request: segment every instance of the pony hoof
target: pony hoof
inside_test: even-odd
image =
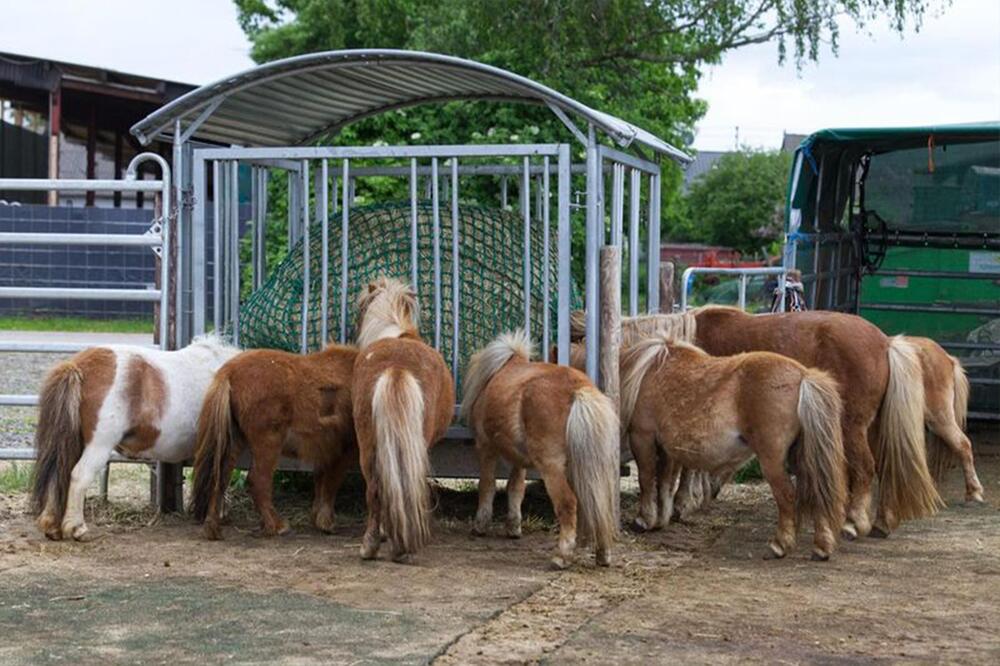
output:
[[[90,540],[88,537],[88,527],[84,524],[73,525],[69,524],[62,524],[62,535],[67,536],[76,541],[81,541],[81,542]]]
[[[968,505],[973,507],[985,505],[985,501],[984,497],[982,493],[976,493],[966,498],[966,502]]]
[[[362,544],[360,551],[360,556],[362,560],[373,560],[376,558],[378,550],[378,541],[374,544]]]
[[[847,525],[845,524],[841,530],[841,534],[844,539],[848,541],[853,541],[857,539],[858,535],[856,528],[852,525]]]
[[[604,567],[610,567],[610,554],[606,551],[598,551],[595,555],[595,561],[597,566]]]
[[[522,531],[520,527],[515,528],[508,528],[506,531],[506,535],[508,539],[520,539],[522,536]]]
[[[811,555],[811,561],[818,562],[824,562],[829,561],[831,555],[822,553],[817,551],[813,551]]]
[[[630,523],[630,528],[633,532],[640,533],[644,533],[650,530],[649,528],[643,519],[638,517]]]
[[[872,538],[885,539],[889,537],[889,532],[888,530],[877,525],[874,525],[869,532],[868,536]]]
[[[392,554],[392,561],[399,564],[411,564],[413,560],[412,554],[407,552],[401,552],[403,553]]]
[[[212,541],[217,541],[222,539],[222,531],[218,525],[209,525],[205,524],[203,528],[202,532],[205,539]]]
[[[763,559],[768,560],[774,560],[781,559],[785,557],[785,551],[778,546],[774,544],[769,544],[769,549],[764,553]]]
[[[488,535],[488,531],[485,527],[478,525],[473,525],[471,532],[472,535],[478,537],[484,537]]]
[[[570,561],[559,554],[551,559],[551,564],[554,569],[559,570],[563,570],[567,569],[570,565]]]
[[[42,516],[42,517],[38,519],[37,524],[38,528],[49,540],[58,541],[62,539],[62,532],[61,527],[56,520]]]

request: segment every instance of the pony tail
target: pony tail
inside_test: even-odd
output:
[[[429,538],[430,495],[427,482],[430,466],[423,430],[425,406],[420,386],[414,376],[407,371],[390,369],[382,373],[375,383],[372,400],[372,418],[375,428],[375,479],[381,507],[381,524],[392,546],[393,558],[398,560],[420,548]]]
[[[836,382],[827,373],[807,367],[800,385],[797,410],[801,428],[800,446],[795,447],[795,470],[798,477],[796,499],[800,518],[811,515],[826,524],[836,536],[844,525],[847,497],[846,461],[842,437],[841,422],[843,407]]]
[[[211,540],[221,539],[220,523],[224,495],[236,454],[235,445],[238,428],[233,419],[231,404],[231,385],[228,373],[221,370],[216,376],[207,393],[199,416],[196,451],[194,465],[194,482],[192,512],[197,521],[205,523],[205,537]]]
[[[925,400],[922,369],[916,348],[901,336],[891,338],[888,351],[889,381],[881,411],[878,453],[877,459],[881,506],[898,521],[933,515],[944,504],[935,485],[927,463],[924,421]]]
[[[608,566],[610,549],[618,534],[619,516],[619,430],[618,419],[610,399],[595,388],[588,386],[575,392],[566,427],[569,475],[578,502],[579,532],[594,537],[598,564]]]
[[[39,525],[48,536],[54,537],[62,521],[73,468],[82,456],[84,445],[81,429],[80,412],[83,378],[81,368],[72,360],[61,363],[51,370],[46,377],[39,396],[39,416],[34,443],[36,451],[31,501],[32,512],[35,516],[42,514]]]

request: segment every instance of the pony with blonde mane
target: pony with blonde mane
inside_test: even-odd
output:
[[[83,515],[86,490],[116,450],[129,458],[175,463],[189,459],[195,448],[196,416],[216,369],[241,351],[214,336],[202,336],[180,351],[167,351],[131,345],[112,345],[86,349],[53,367],[46,376],[39,397],[39,418],[35,436],[36,460],[31,498],[39,529],[50,539],[70,538],[83,541],[89,532]]]
[[[558,569],[567,567],[573,560],[578,529],[582,539],[594,542],[596,563],[602,567],[610,565],[610,550],[617,534],[619,519],[619,422],[612,402],[581,372],[569,367],[532,361],[532,343],[522,329],[499,337],[471,358],[465,377],[461,416],[474,432],[480,463],[479,500],[473,532],[484,536],[491,522],[497,458],[502,456],[512,467],[507,486],[508,503],[507,536],[521,536],[521,504],[524,496],[526,470],[533,467],[540,472],[561,527],[557,552],[552,561]]]
[[[984,503],[983,488],[976,473],[971,442],[964,432],[968,406],[969,382],[964,369],[958,359],[950,355],[939,345],[929,338],[906,336],[905,340],[916,348],[921,363],[925,397],[924,420],[928,435],[928,463],[935,480],[940,483],[947,471],[957,463],[961,465],[964,475],[966,501]]]
[[[359,298],[358,356],[353,369],[352,406],[362,473],[366,482],[367,521],[361,549],[362,559],[375,559],[380,545],[380,530],[389,539],[393,561],[405,561],[428,540],[430,529],[430,495],[426,477],[430,470],[428,449],[443,437],[452,420],[455,398],[453,379],[440,353],[421,340],[417,325],[418,310],[415,292],[403,281],[382,277],[366,285]]]
[[[273,350],[251,350],[238,355],[220,368],[204,400],[198,424],[198,441],[194,467],[193,516],[203,523],[206,539],[221,539],[220,524],[224,495],[239,453],[248,449],[251,463],[247,478],[249,491],[261,520],[261,536],[272,536],[288,533],[287,523],[275,510],[272,499],[273,476],[282,454],[313,464],[315,488],[312,516],[315,527],[327,533],[333,529],[335,496],[350,466],[357,461],[351,398],[351,379],[357,352],[354,347],[331,344],[321,351],[305,355]]]
[[[622,320],[623,345],[654,332],[666,332],[680,340],[692,342],[713,356],[726,356],[752,351],[771,351],[829,373],[839,385],[843,402],[842,437],[848,462],[849,495],[845,536],[852,539],[859,535],[887,536],[901,521],[934,514],[943,504],[928,466],[924,430],[924,383],[919,355],[915,346],[901,336],[889,338],[876,327],[859,316],[822,311],[751,315],[732,307],[706,306],[681,314],[644,316]],[[873,479],[879,479],[878,514],[874,530],[870,513]],[[583,334],[576,316],[574,328],[577,338]]]
[[[827,374],[773,353],[757,352],[714,358],[695,346],[655,334],[633,343],[622,351],[621,431],[628,440],[639,471],[640,509],[634,525],[641,530],[665,526],[672,517],[674,492],[682,468],[699,469],[719,476],[728,476],[756,454],[778,507],[778,527],[765,557],[783,558],[794,546],[799,519],[811,515],[815,525],[813,560],[827,560],[836,545],[836,536],[843,524],[846,493],[845,460],[840,428],[842,405],[835,382]],[[789,476],[789,468],[797,476],[794,484]]]

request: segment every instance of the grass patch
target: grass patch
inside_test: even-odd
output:
[[[736,472],[733,479],[735,483],[743,483],[762,480],[763,476],[758,459],[754,457]]]
[[[153,330],[152,320],[140,319],[94,319],[79,317],[27,317],[7,316],[0,318],[0,330],[34,331],[47,332],[85,332],[108,333],[146,333],[151,334]]]
[[[32,471],[33,465],[30,463],[19,463],[15,461],[6,464],[0,465],[0,492],[13,494],[26,492],[30,489],[32,480]]]

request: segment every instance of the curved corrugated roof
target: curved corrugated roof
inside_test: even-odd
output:
[[[202,140],[246,146],[286,146],[303,144],[366,117],[418,104],[459,100],[491,100],[549,104],[594,125],[623,147],[635,143],[686,164],[691,158],[680,150],[635,125],[596,110],[525,77],[481,63],[445,55],[401,50],[380,49],[335,51],[304,55],[268,63],[197,89],[169,103],[132,127],[131,131],[144,145],[162,133],[170,136],[175,121],[180,118],[184,127],[207,114],[194,136]]]

